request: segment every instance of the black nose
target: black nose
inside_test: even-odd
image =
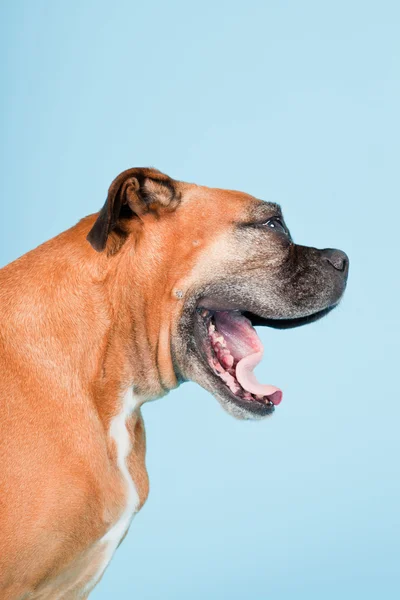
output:
[[[322,251],[324,256],[329,263],[337,270],[343,272],[347,270],[349,264],[349,260],[346,254],[340,250],[334,249],[326,249]]]

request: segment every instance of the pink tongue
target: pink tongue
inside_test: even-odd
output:
[[[225,339],[230,352],[238,362],[236,366],[236,377],[241,386],[247,391],[253,394],[261,396],[268,396],[270,401],[276,405],[280,403],[282,399],[282,392],[275,386],[259,383],[253,371],[262,359],[263,353],[263,346],[255,330],[252,326],[249,320],[239,313],[230,312],[215,312],[215,319],[218,331],[223,335]]]
[[[255,367],[261,360],[264,352],[262,351],[243,357],[236,366],[236,378],[243,388],[253,394],[263,396],[268,396],[271,401],[276,405],[280,403],[282,399],[282,392],[275,386],[259,383],[253,371]]]

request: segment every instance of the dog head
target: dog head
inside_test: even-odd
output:
[[[153,303],[159,316],[147,327],[157,330],[159,338],[169,346],[172,367],[178,381],[193,380],[211,392],[229,412],[240,418],[263,417],[271,414],[282,397],[281,391],[273,386],[258,383],[252,371],[263,355],[263,347],[253,326],[295,327],[320,318],[337,305],[345,291],[349,262],[347,257],[341,250],[312,248],[295,244],[285,223],[280,207],[240,192],[208,188],[176,181],[153,169],[131,169],[118,176],[111,186],[107,200],[88,236],[88,240],[96,250],[112,254],[119,251],[126,241],[134,250],[136,265],[133,277],[147,305]]]

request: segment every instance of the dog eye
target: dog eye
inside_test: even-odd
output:
[[[278,217],[274,217],[265,222],[265,226],[285,234],[286,235],[288,235],[288,231],[285,225],[282,220]]]

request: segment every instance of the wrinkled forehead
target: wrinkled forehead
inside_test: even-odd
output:
[[[207,221],[211,220],[217,228],[221,224],[227,225],[261,221],[264,218],[268,218],[273,214],[280,214],[280,207],[275,203],[262,200],[251,195],[240,191],[212,188],[185,183],[181,185],[181,201],[180,212],[188,219],[201,219]]]

